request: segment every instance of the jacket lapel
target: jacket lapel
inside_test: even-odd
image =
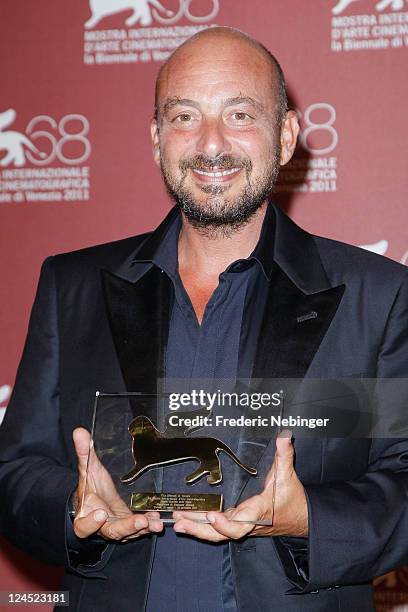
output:
[[[139,249],[131,254],[119,267],[113,270],[101,270],[101,276],[107,314],[117,356],[125,383],[128,392],[157,393],[157,379],[164,377],[164,366],[168,332],[172,291],[171,280],[151,262],[158,245],[178,215],[178,210],[174,207],[156,230],[146,238]],[[157,424],[157,415],[153,402],[147,402],[142,412]]]
[[[292,378],[301,379],[305,376],[338,308],[345,289],[344,285],[331,287],[321,262],[313,237],[302,230],[276,208],[276,226],[274,256],[274,265],[271,277],[267,301],[260,330],[252,374],[255,384],[257,379],[279,379]],[[271,442],[271,429],[264,428],[265,434],[258,428],[243,428],[241,436],[239,455],[244,464],[254,467],[258,465],[266,449]],[[236,470],[231,499],[236,503],[251,477],[241,470]],[[273,391],[277,391],[275,384]]]
[[[268,298],[259,336],[252,377],[256,379],[271,378],[300,378],[304,377],[338,307],[344,291],[344,285],[309,294],[305,293],[298,288],[282,270],[276,264],[271,280]]]
[[[164,377],[164,354],[167,341],[171,285],[170,278],[153,265],[135,284],[104,270],[102,274],[106,305],[112,334],[118,358],[128,392],[139,391],[149,393],[155,393],[157,389],[157,379]]]
[[[164,377],[164,359],[167,341],[171,288],[171,280],[158,268],[153,266],[136,282],[131,282],[108,271],[102,271],[102,279],[109,322],[119,363],[121,368],[127,391],[151,394],[157,393],[157,379]],[[129,405],[131,416],[129,423],[135,416],[143,414],[157,425],[158,419],[158,402],[156,397],[129,397]],[[143,490],[160,490],[160,473],[154,471],[146,474],[132,487],[132,491]]]

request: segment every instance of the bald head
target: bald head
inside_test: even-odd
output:
[[[266,47],[240,30],[224,26],[217,26],[201,31],[190,38],[177,48],[161,67],[156,80],[155,95],[155,118],[159,120],[161,111],[161,91],[163,83],[166,79],[171,78],[172,69],[178,64],[188,65],[193,55],[198,54],[208,58],[209,63],[213,57],[219,57],[229,47],[237,49],[247,49],[248,55],[248,67],[254,61],[261,59],[265,64],[265,70],[269,72],[271,84],[271,94],[274,98],[276,113],[276,124],[280,126],[287,112],[288,105],[284,74],[278,61]]]

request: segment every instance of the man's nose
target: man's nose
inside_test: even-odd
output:
[[[199,138],[196,144],[197,153],[205,154],[209,157],[215,157],[224,153],[230,152],[231,148],[230,143],[225,134],[222,124],[217,119],[211,120],[207,119],[203,124],[201,129]]]

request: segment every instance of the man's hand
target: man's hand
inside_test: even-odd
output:
[[[163,525],[159,513],[149,513],[149,520],[146,515],[134,515],[119,495],[110,475],[98,459],[91,441],[90,433],[85,428],[76,428],[73,433],[73,439],[78,458],[79,483],[74,496],[74,504],[76,511],[76,515],[73,525],[74,532],[80,538],[85,538],[96,533],[109,540],[126,541],[149,533],[162,531]],[[88,479],[86,482],[86,470],[88,453],[91,444],[88,469]]]
[[[283,535],[303,537],[308,536],[308,512],[306,498],[303,486],[297,476],[293,466],[294,450],[291,441],[291,432],[285,430],[276,438],[276,453],[272,467],[266,478],[265,488],[262,493],[246,500],[233,509],[228,510],[222,513],[210,512],[206,515],[211,524],[193,522],[198,513],[174,511],[173,515],[176,520],[174,530],[178,533],[185,533],[201,539],[216,542],[231,539],[237,539],[250,535],[263,536],[274,536]],[[272,525],[255,525],[236,521],[269,521]],[[272,502],[275,488],[275,501],[274,508]],[[205,518],[205,514],[198,517]]]

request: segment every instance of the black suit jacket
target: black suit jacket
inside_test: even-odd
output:
[[[67,567],[64,587],[70,590],[72,610],[143,610],[156,537],[146,537],[128,543],[85,549],[75,562],[67,553],[65,520],[67,500],[77,481],[76,462],[71,430],[80,425],[90,429],[94,391],[155,390],[157,377],[162,375],[169,318],[170,282],[154,267],[138,279],[133,257],[149,260],[177,210],[173,210],[154,233],[49,258],[44,263],[14,392],[0,432],[0,511],[2,532],[15,544],[39,559]],[[300,539],[258,537],[230,543],[231,562],[240,612],[283,610],[373,609],[370,580],[408,561],[408,444],[407,440],[303,439],[295,440],[297,472],[305,486],[309,509],[309,537],[307,550]],[[407,269],[382,257],[304,232],[276,208],[274,273],[258,343],[253,377],[403,377],[408,375]],[[247,444],[243,462],[265,472],[273,461],[274,441],[265,448]],[[243,471],[234,491],[234,504],[249,485]],[[299,559],[308,554],[306,571]],[[318,316],[301,320],[313,310]]]

